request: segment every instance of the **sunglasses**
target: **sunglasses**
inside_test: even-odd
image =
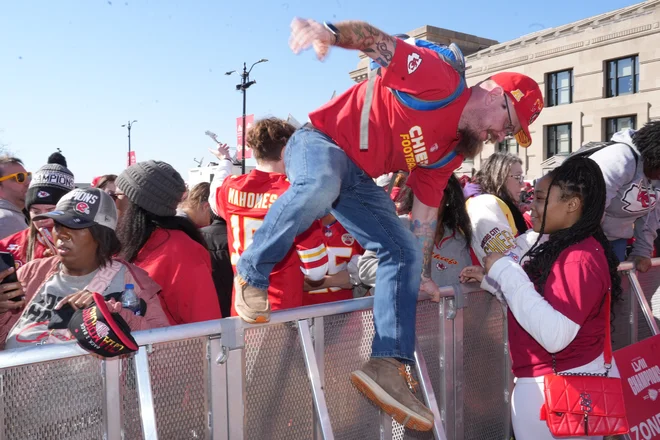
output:
[[[32,173],[30,172],[18,172],[20,173],[16,173],[1,177],[0,178],[0,182],[12,179],[16,180],[16,182],[21,183],[23,183],[27,181],[30,181],[32,177]]]
[[[508,116],[509,122],[509,124],[505,127],[506,133],[506,137],[510,139],[514,136],[514,132],[515,128],[513,123],[512,120],[510,110],[508,103],[508,98],[506,94],[505,93],[504,98],[505,104]]]

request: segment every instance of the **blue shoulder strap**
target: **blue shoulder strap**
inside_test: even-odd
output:
[[[443,99],[428,101],[398,90],[390,89],[399,102],[409,108],[421,111],[431,111],[445,107],[453,102],[462,94],[466,87],[465,72],[465,59],[460,49],[453,42],[448,46],[441,46],[425,40],[415,40],[406,36],[400,36],[406,43],[433,50],[442,59],[454,68],[460,74],[460,81],[453,93]],[[380,67],[375,61],[371,61],[368,73],[368,83],[365,94],[365,100],[361,115],[360,138],[360,150],[364,151],[368,150],[368,134],[369,118],[373,97],[373,89],[376,76],[373,72],[377,72]],[[419,165],[423,168],[434,169],[442,168],[451,162],[457,155],[456,151],[451,151],[435,163],[428,165]]]
[[[391,91],[400,103],[412,109],[420,111],[433,111],[445,107],[453,102],[462,94],[466,87],[465,74],[465,59],[459,47],[452,43],[448,46],[441,46],[428,41],[409,38],[405,41],[409,44],[413,44],[418,47],[423,47],[435,51],[441,59],[453,67],[460,75],[461,79],[454,92],[445,98],[438,100],[427,101],[410,94],[397,90],[391,89]],[[375,61],[371,61],[370,66],[370,70],[376,70],[380,67]]]
[[[439,160],[432,164],[428,165],[418,165],[419,167],[429,169],[436,169],[441,168],[447,165],[458,156],[455,150],[452,150],[447,154]]]

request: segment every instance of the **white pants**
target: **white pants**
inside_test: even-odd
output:
[[[547,426],[546,421],[540,419],[540,411],[544,401],[544,381],[542,376],[532,378],[516,378],[512,399],[512,423],[516,440],[555,440]],[[602,355],[595,360],[588,364],[569,371],[574,372],[603,373],[604,369],[603,365],[604,361]],[[602,440],[603,436],[590,436],[588,437],[574,437],[573,440]],[[609,374],[610,377],[620,377],[614,361]]]

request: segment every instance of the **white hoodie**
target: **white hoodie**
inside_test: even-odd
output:
[[[635,240],[631,256],[651,257],[653,249],[653,243],[657,235],[657,230],[660,226],[656,207],[659,194],[660,181],[652,181],[645,176],[643,161],[632,140],[635,130],[628,129],[617,133],[612,137],[612,141],[622,143],[609,146],[598,151],[590,156],[600,167],[606,184],[606,197],[605,214],[602,225],[608,240],[628,239],[634,236]],[[637,155],[636,159],[630,147],[634,148]]]

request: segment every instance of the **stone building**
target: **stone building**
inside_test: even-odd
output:
[[[455,41],[466,55],[468,85],[472,85],[498,72],[513,71],[526,74],[538,82],[544,95],[545,107],[540,116],[530,128],[534,143],[528,148],[519,148],[514,139],[498,145],[486,145],[480,157],[465,163],[458,173],[467,174],[474,168],[479,169],[481,162],[497,149],[517,153],[523,160],[523,165],[528,181],[541,176],[561,162],[565,156],[589,141],[608,140],[614,132],[627,127],[638,128],[651,119],[660,119],[660,0],[648,0],[631,6],[565,25],[532,33],[511,41],[500,43],[478,37],[426,26],[413,31],[409,35],[444,44]],[[349,73],[356,82],[366,78],[366,60],[362,59],[357,70]]]

